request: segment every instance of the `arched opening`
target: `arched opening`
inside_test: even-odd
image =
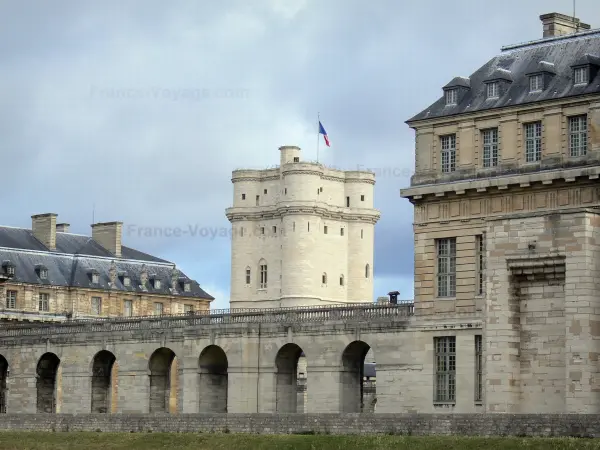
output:
[[[306,372],[306,361],[305,356],[301,348],[297,344],[289,343],[283,346],[278,352],[275,360],[276,366],[276,411],[284,413],[301,413],[305,412]],[[299,373],[303,374],[299,376]]]
[[[259,263],[258,264],[258,284],[260,289],[266,289],[268,284],[267,281],[268,270],[267,269],[267,263],[265,259],[260,259]]]
[[[369,406],[373,404],[372,400],[376,398],[375,385],[375,361],[369,345],[362,341],[354,341],[347,346],[342,355],[342,367],[340,384],[342,390],[340,395],[342,403],[341,406],[342,412],[346,413],[369,412]]]
[[[37,394],[37,413],[55,413],[57,404],[57,374],[60,362],[58,356],[53,353],[45,353],[38,361],[36,372],[37,376],[36,386]]]
[[[171,350],[167,348],[160,348],[153,353],[149,361],[150,379],[150,388],[149,413],[165,413],[172,412],[173,408],[171,407],[172,399],[177,393],[172,391],[173,386],[172,379],[172,368],[176,354]]]
[[[6,413],[7,397],[6,399],[7,391],[7,379],[9,370],[8,369],[8,363],[4,356],[0,354],[0,413]]]
[[[340,276],[339,282],[340,286],[344,286],[344,276],[342,273]]]
[[[91,413],[108,413],[112,411],[112,373],[116,359],[113,353],[109,351],[103,350],[95,354],[92,364],[91,397]]]
[[[221,347],[214,345],[210,345],[203,350],[199,358],[199,412],[204,413],[226,413],[228,400],[228,361],[225,353]]]

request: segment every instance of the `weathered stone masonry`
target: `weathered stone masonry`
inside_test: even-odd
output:
[[[143,319],[127,318],[0,329],[0,354],[6,358],[11,372],[7,377],[7,413],[36,413],[42,404],[46,410],[70,414],[113,412],[122,414],[143,413],[296,413],[297,401],[295,371],[300,350],[306,355],[307,367],[306,413],[361,412],[362,364],[367,351],[371,348],[377,362],[377,412],[434,412],[433,391],[434,366],[433,339],[437,336],[455,336],[457,344],[457,397],[454,405],[445,405],[445,411],[464,412],[483,411],[483,406],[474,402],[475,365],[474,336],[481,335],[482,322],[468,315],[446,319],[437,315],[434,322],[412,315],[413,305],[360,305],[279,310]],[[41,359],[60,363],[47,365],[44,386],[54,386],[52,397],[48,388],[38,390],[36,370]]]

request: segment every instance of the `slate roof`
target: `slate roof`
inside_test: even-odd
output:
[[[203,290],[197,282],[178,270],[174,274],[175,264],[131,248],[122,245],[122,257],[116,257],[90,237],[76,234],[56,232],[56,251],[51,251],[38,240],[29,229],[6,227],[0,227],[0,264],[10,262],[16,270],[10,282],[53,286],[78,287],[106,290],[115,290],[206,299],[215,299]],[[47,279],[40,279],[37,269],[42,266],[48,270]],[[111,269],[116,271],[117,276],[113,286],[109,285]],[[153,288],[152,276],[161,281],[161,286],[157,289]],[[92,283],[91,271],[98,273],[98,283]],[[124,277],[130,277],[130,286],[124,286]],[[184,283],[189,283],[191,289],[187,292],[184,291]],[[147,280],[142,284],[143,271],[147,273]],[[173,287],[174,276],[176,280]]]
[[[576,34],[544,39],[521,45],[505,47],[501,53],[490,60],[468,78],[456,77],[444,87],[460,86],[467,89],[457,105],[446,105],[443,95],[434,103],[407,121],[409,123],[419,120],[446,117],[466,113],[485,110],[590,94],[600,93],[600,71],[591,71],[592,80],[586,85],[574,87],[572,66],[590,63],[600,65],[600,29]],[[512,79],[504,93],[498,99],[486,99],[485,82],[499,77],[501,79]],[[544,71],[555,74],[541,93],[529,93],[529,74]]]

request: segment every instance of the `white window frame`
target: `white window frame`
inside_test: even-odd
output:
[[[441,169],[442,173],[450,173],[456,171],[456,134],[451,134],[447,135],[440,136],[441,162]]]
[[[437,280],[437,298],[452,298],[456,296],[456,238],[443,238],[436,240]]]
[[[50,310],[50,295],[47,293],[39,293],[38,298],[38,310],[42,312],[49,312]]]
[[[541,160],[542,148],[542,121],[537,121],[525,124],[525,155],[527,163],[538,162]]]
[[[495,81],[487,83],[486,84],[486,97],[489,99],[495,99],[499,98],[499,82]]]
[[[573,79],[574,77],[574,85],[584,85],[589,83],[589,71],[588,67],[576,67],[578,68],[574,68]]]
[[[154,302],[154,315],[161,316],[159,315],[163,315],[164,311],[164,304],[161,302]]]
[[[94,315],[98,315],[98,316],[102,314],[102,298],[97,296],[93,296],[92,298],[91,296],[91,314]]]
[[[7,290],[6,293],[6,308],[9,309],[16,309],[17,297],[18,296],[17,291],[13,290]]]
[[[541,74],[535,74],[530,76],[529,81],[529,92],[531,93],[535,93],[543,91],[543,75]]]
[[[129,317],[133,316],[133,301],[131,300],[124,300],[123,305],[123,313],[124,317]]]
[[[587,114],[568,117],[569,152],[571,157],[578,157],[585,156],[587,152],[588,129],[587,124]]]
[[[456,88],[451,88],[453,89],[449,89],[445,90],[445,101],[446,105],[456,105],[458,100],[458,89]]]
[[[483,154],[483,167],[488,168],[497,167],[499,160],[498,132],[498,128],[491,128],[489,129],[482,130]]]

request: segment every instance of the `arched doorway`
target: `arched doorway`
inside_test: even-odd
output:
[[[151,355],[149,363],[150,377],[150,386],[149,413],[167,413],[172,412],[171,404],[172,397],[176,399],[176,392],[172,392],[172,373],[173,363],[175,359],[175,354],[172,350],[163,347],[157,350]]]
[[[299,405],[298,398],[299,394],[298,375],[298,363],[302,355],[304,359],[304,354],[301,348],[297,344],[289,343],[283,346],[277,353],[275,362],[276,368],[276,412],[291,413],[304,412],[304,401]],[[306,389],[306,378],[304,378],[304,389]],[[302,400],[305,394],[302,391]]]
[[[112,373],[116,359],[113,353],[109,351],[103,350],[96,354],[93,360],[92,365],[91,396],[91,413],[107,413],[111,412],[112,398]]]
[[[348,413],[366,412],[369,408],[369,401],[366,406],[364,401],[368,390],[365,385],[365,360],[371,346],[362,341],[354,341],[347,346],[343,352],[342,357],[342,367],[340,383],[341,389],[340,397],[341,401],[341,412]]]
[[[37,413],[56,413],[56,408],[57,393],[56,390],[56,381],[58,369],[60,362],[58,356],[53,353],[45,353],[38,361],[36,372],[37,376],[36,388],[37,392]]]
[[[7,387],[8,367],[8,363],[6,359],[3,355],[0,355],[0,413],[6,413],[7,397],[6,399],[7,393]]]
[[[201,352],[199,359],[199,412],[204,413],[226,413],[228,400],[228,361],[225,353],[221,347],[214,345],[210,345]]]

